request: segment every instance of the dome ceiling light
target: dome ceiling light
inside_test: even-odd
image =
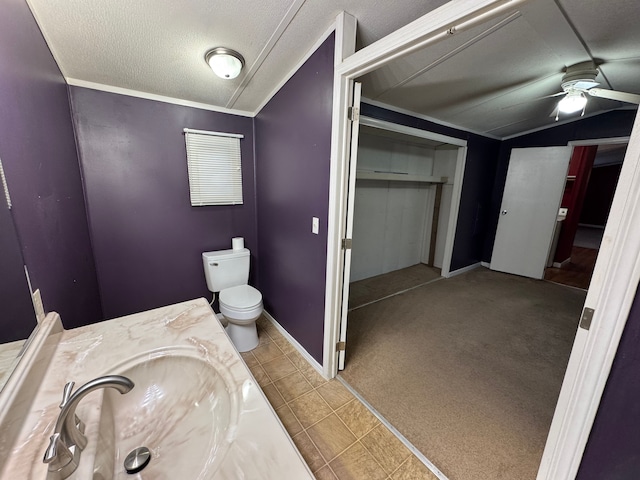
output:
[[[223,47],[217,47],[205,53],[205,60],[217,76],[224,79],[231,79],[235,78],[240,74],[245,62],[241,54],[231,49]]]

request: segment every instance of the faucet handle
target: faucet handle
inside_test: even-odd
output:
[[[50,438],[50,442],[48,447],[45,452],[43,460],[44,464],[49,464],[49,471],[56,474],[53,478],[66,478],[77,468],[79,461],[79,450],[75,447],[68,448],[60,437],[60,433],[54,433]]]
[[[63,409],[66,404],[69,400],[72,394],[72,392],[75,382],[71,381],[66,383],[63,390],[62,402],[59,406],[60,409]],[[85,433],[85,425],[80,418],[76,415],[74,415],[74,422],[76,427],[81,433]]]

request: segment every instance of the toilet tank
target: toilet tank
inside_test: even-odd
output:
[[[224,250],[208,252],[204,252],[202,255],[204,270],[208,289],[212,292],[219,292],[224,289],[240,285],[244,285],[248,283],[249,270],[250,264],[250,252],[247,248],[239,250]]]

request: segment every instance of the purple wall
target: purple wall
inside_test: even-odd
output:
[[[619,345],[598,411],[583,457],[577,477],[578,480],[637,480],[640,476],[640,400],[640,291],[638,291]]]
[[[318,362],[322,362],[324,315],[330,158],[331,120],[333,84],[334,35],[331,35],[260,112],[255,120],[256,131],[257,171],[258,238],[260,250],[260,266],[258,285],[263,294],[265,308]],[[320,235],[310,233],[313,216],[320,218]]]
[[[0,156],[3,162],[13,205],[12,211],[24,259],[28,267],[33,289],[40,288],[45,310],[59,312],[67,329],[101,320],[102,315],[86,217],[86,213],[66,84],[24,0],[5,0],[0,3]]]
[[[490,222],[485,242],[483,260],[490,263],[499,217],[499,212],[507,174],[511,148],[530,147],[561,146],[566,145],[569,141],[578,140],[630,136],[636,112],[632,110],[623,110],[621,111],[614,111],[518,137],[502,142],[494,184],[490,213]]]
[[[0,320],[0,344],[26,338],[36,325],[36,320],[23,267],[23,261],[19,243],[11,214],[4,199],[4,194],[0,186]]]
[[[455,238],[451,266],[452,271],[477,263],[482,259],[483,245],[490,219],[489,215],[500,142],[486,137],[444,126],[415,117],[398,113],[372,105],[362,104],[362,114],[370,117],[466,140],[468,149]]]
[[[254,269],[257,256],[253,124],[251,118],[231,115],[71,86],[70,91],[96,264],[105,317],[111,318],[211,294],[206,287],[201,257],[203,251],[231,248],[231,237],[244,236],[246,247],[252,250]],[[184,127],[197,129],[245,134],[241,144],[244,205],[194,207],[190,205],[185,146],[183,131]]]

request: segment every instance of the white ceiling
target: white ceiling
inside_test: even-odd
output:
[[[137,0],[27,0],[66,80],[72,84],[97,84],[250,113],[255,113],[344,10],[358,19],[358,49],[368,45],[447,2],[443,0],[246,0]],[[640,94],[640,30],[637,26],[638,0],[616,0],[615,4],[598,0],[532,0],[522,6],[519,12],[451,37],[447,41],[401,59],[363,77],[363,95],[369,99],[500,138],[554,123],[549,116],[558,99],[528,100],[558,92],[564,66],[594,58],[604,61],[597,79],[603,87]],[[237,79],[230,81],[218,79],[205,64],[204,53],[217,45],[236,49],[245,57],[246,67]],[[587,114],[623,106],[619,103],[590,97]]]

